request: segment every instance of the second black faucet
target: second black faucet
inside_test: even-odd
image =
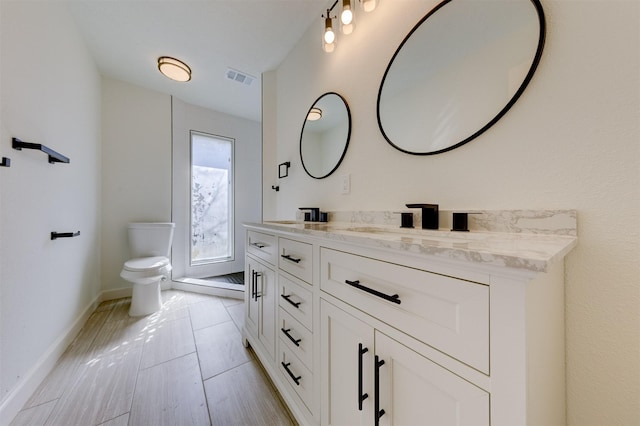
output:
[[[435,230],[439,229],[439,208],[438,204],[406,204],[406,208],[420,208],[422,217],[422,229],[426,229]]]

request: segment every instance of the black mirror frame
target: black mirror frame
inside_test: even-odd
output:
[[[299,146],[300,159],[304,170],[309,176],[315,179],[322,179],[327,177],[334,173],[340,165],[346,154],[349,145],[351,133],[352,122],[349,104],[343,96],[336,92],[326,92],[317,98],[313,103],[305,115],[305,117],[300,135]],[[336,95],[341,99],[346,109],[348,121],[348,132],[342,153],[340,158],[337,162],[333,169],[323,176],[315,176],[310,173],[305,165],[302,153],[302,138],[304,133],[304,129],[307,121],[307,117],[312,108],[324,97],[329,95]]]
[[[380,114],[380,100],[385,80],[395,59],[407,41],[413,34],[427,19],[441,8],[454,0],[443,0],[418,22],[407,35],[396,50],[388,64],[379,87],[377,101],[376,110],[378,126],[382,134],[387,142],[396,149],[402,152],[413,155],[433,155],[443,153],[459,147],[467,143],[476,138],[486,131],[502,118],[519,98],[531,80],[537,68],[541,58],[545,42],[546,34],[546,23],[543,9],[540,0],[530,0],[536,10],[538,17],[540,26],[540,30],[537,49],[531,66],[521,85],[506,105],[483,127],[465,139],[455,144],[440,150],[429,152],[412,152],[401,148],[392,142],[385,132],[382,125]]]

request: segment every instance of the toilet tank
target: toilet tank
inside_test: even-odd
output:
[[[128,226],[128,233],[130,250],[133,258],[157,256],[162,256],[169,257],[175,225],[174,223],[130,223]]]

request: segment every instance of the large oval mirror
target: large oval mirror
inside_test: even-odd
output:
[[[530,80],[539,62],[545,39],[545,22],[542,7],[538,0],[445,0],[440,3],[415,26],[397,49],[386,70],[379,89],[377,111],[379,127],[387,141],[396,148],[407,153],[421,155],[436,154],[456,148],[477,137],[498,121],[518,99]]]
[[[307,113],[302,128],[300,140],[300,155],[304,169],[312,177],[318,179],[324,178],[332,174],[340,164],[346,152],[350,138],[351,124],[351,117],[349,108],[343,97],[336,93],[330,92],[324,94],[317,99]]]

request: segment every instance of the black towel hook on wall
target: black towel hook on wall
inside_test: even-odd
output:
[[[10,159],[6,157],[2,157],[2,162],[0,163],[0,167],[10,167],[11,161]]]

